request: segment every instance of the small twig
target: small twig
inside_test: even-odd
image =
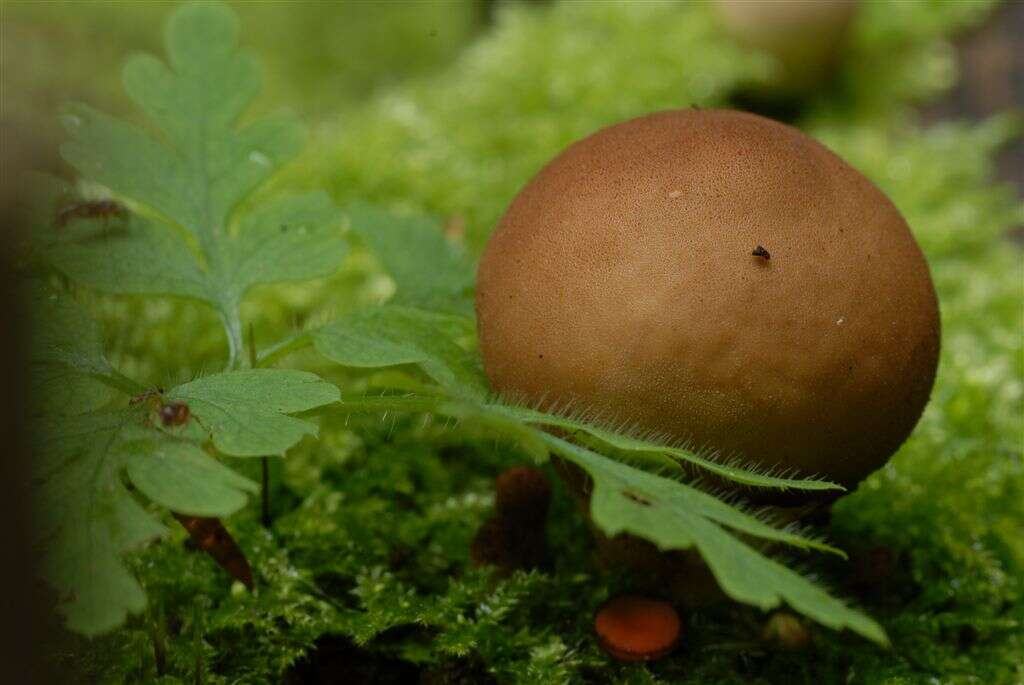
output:
[[[261,490],[262,506],[261,522],[264,527],[269,529],[272,524],[270,509],[270,499],[269,484],[270,478],[268,457],[265,456],[261,458],[262,474]]]
[[[263,527],[269,529],[272,524],[272,520],[270,510],[270,480],[269,459],[266,455],[261,458],[261,523]],[[250,368],[257,369],[258,358],[255,341],[254,330],[254,325],[250,321],[249,328],[249,346]]]
[[[195,546],[209,555],[233,578],[241,582],[251,591],[253,585],[252,571],[248,560],[235,540],[219,518],[190,516],[171,511],[172,515],[188,532]]]

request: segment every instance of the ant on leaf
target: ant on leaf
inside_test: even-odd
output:
[[[175,402],[165,403],[162,398],[164,390],[158,387],[147,390],[139,395],[133,396],[130,400],[130,405],[136,405],[141,403],[148,402],[155,407],[162,424],[165,428],[184,426],[192,417],[189,407],[185,402]],[[202,425],[197,416],[196,421]]]

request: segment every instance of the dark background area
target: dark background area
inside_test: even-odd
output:
[[[926,107],[922,113],[926,122],[933,123],[949,118],[984,119],[999,112],[1024,106],[1024,49],[1021,42],[1024,31],[1024,2],[1014,1],[1002,5],[983,26],[958,38],[957,43],[961,69],[961,77],[954,89],[938,101]],[[1018,137],[1000,155],[1000,175],[1016,184],[1019,192],[1024,186],[1024,142]],[[1024,233],[1018,232],[1018,238],[1024,241]]]

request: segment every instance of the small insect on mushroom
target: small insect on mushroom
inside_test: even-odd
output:
[[[752,256],[758,257],[764,259],[765,261],[770,260],[771,256],[769,252],[762,245],[757,245],[752,252]]]
[[[639,596],[623,595],[612,599],[600,609],[595,619],[595,630],[602,648],[614,658],[621,661],[650,661],[667,655],[676,647],[681,631],[681,622],[678,613],[670,603]]]
[[[63,208],[57,213],[57,223],[58,227],[64,227],[71,221],[75,219],[88,219],[97,218],[108,219],[112,217],[123,218],[127,216],[127,209],[119,203],[113,200],[97,200],[74,203]]]

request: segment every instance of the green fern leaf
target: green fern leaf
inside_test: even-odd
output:
[[[156,130],[152,132],[81,105],[69,108],[63,119],[71,138],[62,148],[63,157],[85,177],[105,186],[137,212],[128,218],[108,217],[102,230],[84,237],[73,230],[49,252],[50,262],[77,281],[111,292],[171,294],[199,299],[216,308],[227,330],[231,367],[240,363],[242,336],[239,306],[248,289],[257,284],[309,279],[329,275],[339,264],[346,250],[340,232],[340,215],[323,192],[285,197],[246,213],[241,208],[250,194],[300,151],[306,136],[302,126],[288,117],[274,117],[239,126],[237,122],[260,88],[254,57],[237,50],[238,21],[232,11],[217,3],[186,4],[171,17],[166,34],[167,65],[151,55],[136,55],[125,65],[124,82],[128,94],[150,118]]]
[[[166,529],[125,487],[126,479],[153,501],[186,514],[225,517],[240,509],[257,485],[218,463],[194,443],[180,440],[140,424],[141,410],[132,408],[40,422],[36,427],[38,459],[35,466],[38,483],[36,536],[42,555],[42,576],[58,590],[68,627],[86,635],[100,634],[121,624],[129,613],[140,612],[145,605],[145,594],[121,561],[122,555],[164,534]]]

